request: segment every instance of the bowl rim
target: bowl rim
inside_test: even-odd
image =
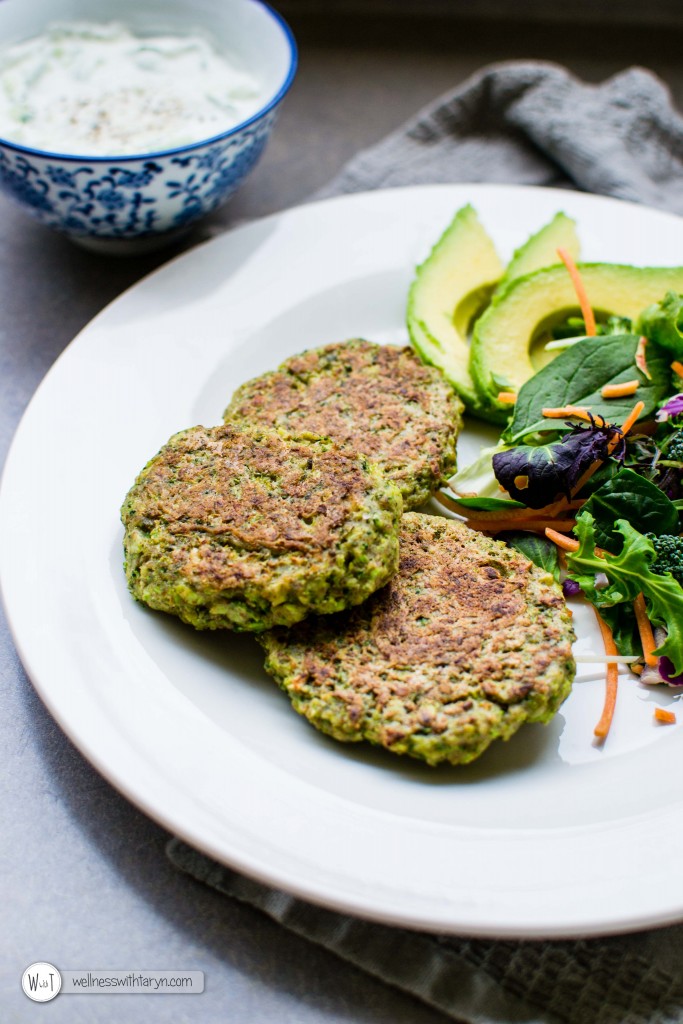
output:
[[[261,119],[280,103],[292,85],[298,66],[298,50],[294,34],[282,15],[265,0],[247,0],[251,3],[261,7],[266,15],[271,17],[281,30],[285,42],[289,49],[289,65],[284,79],[276,93],[254,114],[227,130],[192,143],[161,150],[152,150],[140,153],[120,155],[100,155],[72,154],[40,149],[11,141],[0,134],[0,146],[21,154],[25,154],[64,162],[97,163],[113,163],[149,161],[181,154],[226,140]]]

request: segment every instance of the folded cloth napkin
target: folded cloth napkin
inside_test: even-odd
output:
[[[475,75],[454,92],[443,96],[381,142],[355,156],[330,183],[316,194],[316,198],[377,188],[431,183],[490,182],[572,187],[683,213],[683,117],[674,109],[667,87],[646,69],[630,68],[599,85],[586,84],[559,66],[537,62],[511,62],[491,66]]]
[[[632,67],[600,85],[586,85],[558,66],[534,62],[501,64],[483,70],[454,92],[443,97],[377,145],[355,157],[316,198],[361,190],[422,183],[484,181],[572,187],[641,202],[683,214],[683,119],[673,108],[666,87],[648,71]],[[531,942],[473,940],[411,932],[355,919],[310,905],[281,892],[271,890],[211,861],[179,840],[170,841],[167,852],[174,865],[221,892],[256,906],[279,922],[387,982],[407,991],[456,1020],[477,1024],[683,1024],[683,925],[607,939]]]
[[[683,1019],[683,925],[609,939],[529,942],[472,939],[409,931],[364,921],[317,907],[282,892],[268,888],[214,862],[176,838],[167,843],[167,855],[176,866],[219,892],[253,905],[290,930],[322,946],[374,976],[417,997],[454,1020],[469,1024],[679,1024]]]

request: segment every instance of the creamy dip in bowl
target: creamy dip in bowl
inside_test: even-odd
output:
[[[258,0],[111,0],[102,21],[100,0],[2,0],[0,14],[0,186],[35,217],[89,247],[114,252],[138,252],[165,244],[231,196],[261,155],[296,68],[296,47],[288,27],[274,11]]]
[[[256,114],[266,98],[258,77],[241,68],[235,58],[219,52],[210,41],[199,35],[135,36],[127,27],[116,23],[68,22],[51,26],[38,36],[0,51],[0,137],[35,148],[60,151],[67,146],[76,154],[99,155],[125,155],[174,148],[197,142],[229,129]]]

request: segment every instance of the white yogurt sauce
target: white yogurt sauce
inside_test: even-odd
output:
[[[44,34],[11,47],[0,54],[0,137],[34,148],[67,154],[121,156],[175,148],[222,133],[256,113],[266,100],[260,83],[198,35],[137,37],[122,25],[77,22],[52,25]]]

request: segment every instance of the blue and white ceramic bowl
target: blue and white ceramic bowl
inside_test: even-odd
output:
[[[245,68],[265,83],[264,101],[256,115],[214,137],[180,148],[123,157],[100,157],[69,155],[30,148],[0,138],[0,188],[43,224],[58,230],[88,248],[111,253],[137,253],[162,246],[229,199],[259,159],[268,140],[281,103],[292,82],[297,62],[296,46],[290,30],[278,14],[260,0],[108,0],[105,17],[101,0],[4,0],[0,5],[0,38],[4,47],[40,34],[51,23],[61,21],[118,21],[140,35],[160,33],[181,35],[199,31],[210,36],[219,50],[222,44],[241,56]]]

